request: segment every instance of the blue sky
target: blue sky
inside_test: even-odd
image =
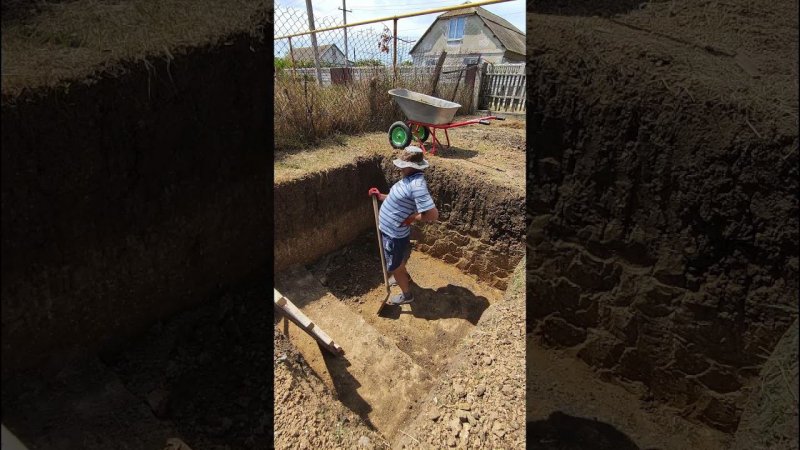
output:
[[[435,8],[462,4],[465,0],[411,0],[407,2],[399,2],[395,0],[346,0],[347,9],[354,12],[346,14],[348,23],[381,17]],[[525,2],[521,0],[513,0],[508,2],[485,6],[484,8],[506,19],[524,33],[525,29]],[[398,20],[398,35],[415,39],[421,36],[440,13]],[[341,0],[312,0],[315,15],[342,17],[342,10],[336,9],[342,6]],[[276,0],[275,4],[279,6],[305,10],[305,0]],[[378,30],[384,29],[382,24],[369,25]],[[391,28],[391,20],[384,23]]]

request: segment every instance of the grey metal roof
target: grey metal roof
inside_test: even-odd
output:
[[[299,61],[301,60],[310,61],[314,60],[313,47],[300,47],[298,48],[293,48],[292,53],[295,59]],[[341,54],[344,55],[338,48],[335,44],[328,44],[324,45],[318,45],[318,54],[320,58],[330,49],[333,48]]]

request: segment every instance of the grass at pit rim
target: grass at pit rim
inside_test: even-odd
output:
[[[127,1],[75,0],[63,3],[41,3],[37,14],[3,22],[2,43],[2,93],[4,97],[17,97],[23,90],[45,87],[67,86],[72,82],[91,79],[101,73],[115,73],[122,62],[140,61],[147,67],[149,59],[160,58],[170,60],[184,49],[203,45],[219,43],[234,33],[247,33],[257,38],[265,37],[264,26],[270,18],[271,3],[260,0],[230,0],[223,2],[212,0],[131,0]]]

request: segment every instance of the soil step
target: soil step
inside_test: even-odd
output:
[[[490,287],[461,272],[457,267],[418,251],[413,252],[407,266],[414,280],[412,288],[415,298],[413,303],[400,306],[385,306],[380,315],[375,314],[376,307],[386,296],[380,265],[380,259],[373,234],[348,246],[345,250],[322,260],[310,267],[310,271],[325,285],[327,290],[340,299],[352,310],[363,317],[367,323],[394,342],[419,365],[435,374],[446,367],[453,356],[454,349],[475,326],[490,304],[502,299],[503,292]],[[393,287],[392,294],[400,294],[400,287]]]
[[[330,292],[306,268],[294,267],[276,277],[276,288],[339,344],[345,352],[344,356],[334,357],[324,350],[308,335],[288,320],[282,320],[280,327],[302,354],[315,372],[336,394],[341,402],[364,418],[387,438],[393,437],[415,403],[421,399],[430,387],[433,381],[431,375],[416,363],[393,342]]]

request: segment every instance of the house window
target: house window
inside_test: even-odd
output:
[[[449,24],[449,28],[448,41],[457,41],[463,39],[465,23],[466,17],[463,16],[450,19]]]

